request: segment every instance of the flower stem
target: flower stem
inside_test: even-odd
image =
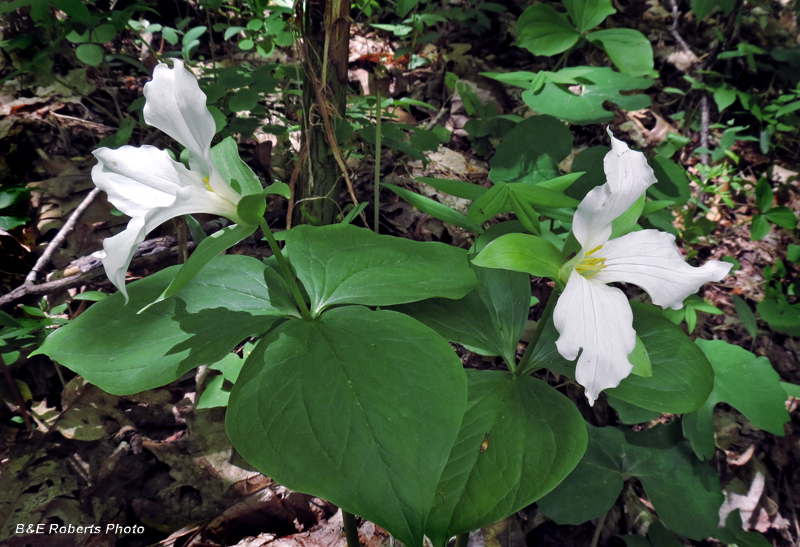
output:
[[[458,534],[456,537],[455,547],[467,547],[469,539],[469,533],[461,533],[463,534]]]
[[[381,127],[382,115],[381,108],[382,106],[380,88],[376,86],[376,130],[375,161],[374,184],[374,233],[379,233],[380,184],[381,138],[382,140]]]
[[[533,351],[537,344],[547,323],[550,319],[561,291],[555,288],[551,293],[542,315],[537,324],[536,330],[533,335],[521,359],[517,368],[517,372],[528,369],[528,362],[531,358]]]
[[[347,543],[347,547],[360,547],[360,543],[358,533],[358,528],[355,515],[346,511],[342,510],[342,514],[345,534]]]
[[[284,278],[288,285],[297,304],[303,318],[307,320],[312,319],[308,306],[303,298],[298,284],[288,264],[285,259],[273,234],[266,221],[263,218],[260,222],[260,226],[278,263]]]

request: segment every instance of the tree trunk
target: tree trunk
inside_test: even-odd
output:
[[[341,169],[335,158],[331,143],[335,138],[335,130],[345,114],[348,82],[347,76],[349,45],[349,0],[307,0],[305,4],[303,39],[304,52],[303,121],[302,142],[305,153],[301,153],[302,167],[295,194],[301,196],[295,208],[294,223],[331,224],[340,210],[338,200],[342,175]]]

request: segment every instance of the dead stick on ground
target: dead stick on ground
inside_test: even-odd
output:
[[[42,255],[37,261],[31,271],[27,275],[23,284],[34,284],[38,275],[43,267],[47,265],[55,251],[61,246],[66,238],[73,230],[78,221],[101,191],[100,188],[94,188],[84,199],[73,212],[71,216],[48,245]]]
[[[46,248],[24,280],[23,284],[0,298],[0,307],[1,307],[28,294],[42,294],[35,289],[45,286],[55,286],[51,283],[40,285],[35,284],[37,277],[41,271],[49,262],[55,252],[63,243],[69,233],[73,230],[79,219],[85,212],[96,197],[100,192],[100,188],[95,188],[89,193],[73,212],[69,218]],[[52,283],[62,283],[54,287],[71,288],[70,282],[82,276],[82,274],[59,280]],[[56,289],[50,289],[46,292],[51,292]]]
[[[87,272],[83,272],[53,281],[39,284],[25,284],[7,294],[0,297],[0,308],[27,295],[46,295],[82,285],[101,274],[99,265]],[[171,246],[166,248],[162,245],[160,250],[138,256],[131,262],[131,268],[135,268],[147,263],[158,263],[163,259],[177,255],[177,247]],[[165,241],[173,246],[176,241],[172,238],[157,238],[153,240],[147,240],[140,245],[139,250],[151,243],[158,241]],[[196,246],[196,242],[189,242],[187,247],[191,250]]]

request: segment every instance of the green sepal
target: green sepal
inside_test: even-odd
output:
[[[641,339],[637,335],[636,340],[636,345],[633,352],[628,357],[629,361],[633,366],[631,373],[638,376],[645,377],[649,377],[653,375],[652,365],[646,349]]]
[[[225,181],[238,193],[244,196],[262,192],[262,185],[256,174],[241,159],[238,152],[238,146],[233,137],[228,137],[212,148],[211,149],[211,157],[212,161],[219,171]]]
[[[527,234],[513,233],[500,236],[485,247],[472,261],[476,265],[489,268],[497,268],[523,272],[536,277],[547,277],[553,280],[558,279],[560,269],[563,264],[560,251],[551,242],[541,237]]]

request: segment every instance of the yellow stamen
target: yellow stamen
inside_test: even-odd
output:
[[[208,191],[213,192],[213,189],[210,187],[209,178],[207,175],[204,179],[205,186]]]
[[[600,250],[603,246],[601,245],[587,252],[584,259],[575,267],[576,271],[585,278],[590,279],[605,268],[605,263],[606,259],[602,257],[594,258],[587,258],[590,256]]]

